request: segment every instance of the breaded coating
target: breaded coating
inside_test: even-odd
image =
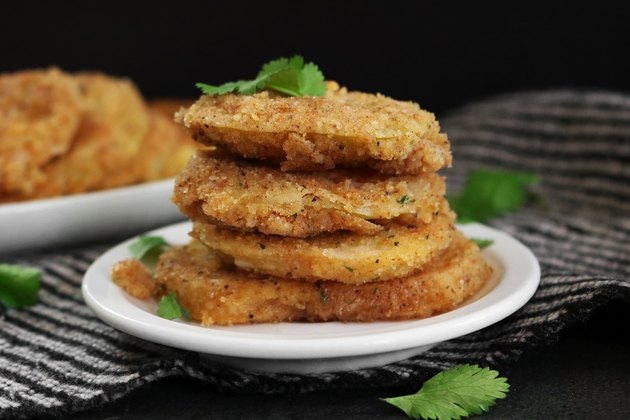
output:
[[[176,119],[188,128],[194,139],[202,143],[218,146],[246,157],[262,159],[281,164],[281,168],[286,171],[309,170],[328,170],[338,166],[372,168],[388,174],[417,174],[421,172],[433,172],[451,164],[450,146],[433,114],[423,110],[415,103],[399,101],[380,95],[346,91],[334,83],[330,83],[325,97],[286,97],[265,91],[251,95],[232,94],[213,96],[203,95],[191,108],[176,113]]]
[[[219,224],[243,231],[256,231],[270,235],[278,235],[304,238],[327,232],[346,230],[364,234],[375,234],[383,229],[382,225],[375,223],[380,219],[390,219],[405,215],[427,224],[441,208],[445,189],[444,178],[433,174],[398,176],[389,176],[370,171],[336,169],[324,172],[306,173],[287,173],[275,168],[213,152],[201,152],[191,159],[187,167],[177,178],[173,198],[174,203],[191,219],[199,222]]]
[[[119,171],[110,175],[105,183],[105,187],[111,187],[156,180],[172,177],[180,173],[197,149],[196,144],[182,127],[174,123],[172,119],[164,115],[161,109],[154,109],[150,104],[149,109],[151,120],[148,132],[142,142],[139,150],[132,159],[125,170]]]
[[[197,150],[196,144],[185,130],[173,121],[173,114],[167,117],[162,114],[161,110],[150,105],[150,111],[152,118],[152,122],[149,132],[141,145],[141,150],[132,163],[132,168],[137,168],[140,175],[138,181],[142,182],[172,177],[180,173]]]
[[[484,260],[477,246],[457,231],[451,245],[446,251],[437,256],[425,270],[405,277],[382,282],[357,285],[326,281],[312,283],[274,278],[226,268],[217,268],[221,260],[204,246],[194,242],[184,247],[175,247],[162,254],[156,270],[156,282],[162,288],[176,293],[181,304],[190,311],[192,319],[204,325],[224,325],[271,322],[328,321],[358,322],[415,319],[428,317],[452,310],[480,289],[490,277],[492,269]]]
[[[212,249],[222,254],[239,268],[282,278],[302,279],[309,281],[328,280],[356,284],[390,279],[405,276],[421,269],[450,244],[454,230],[454,215],[444,201],[444,207],[431,223],[402,224],[394,220],[383,222],[384,229],[373,236],[346,232],[327,233],[306,239],[231,231],[209,224],[194,222],[191,235]]]
[[[69,148],[79,125],[82,112],[78,87],[70,77],[57,69],[53,68],[46,70],[36,70],[0,75],[0,197],[7,195],[27,195],[32,194],[37,185],[45,181],[45,175],[40,168],[52,159],[65,153]]]
[[[81,91],[81,97],[85,110],[78,132],[70,150],[65,154],[44,167],[46,181],[39,186],[33,197],[46,197],[77,193],[111,187],[110,178],[111,174],[128,169],[131,162],[140,149],[141,142],[149,130],[150,117],[140,93],[129,80],[113,78],[99,73],[83,73],[75,76]]]
[[[161,123],[150,130],[141,149],[145,149],[144,143],[147,143],[147,149],[154,152],[145,154],[149,163],[140,180],[141,182],[172,177],[180,173],[185,167],[188,161],[200,147],[182,126],[174,122],[174,114],[179,110],[190,105],[194,101],[182,99],[162,99],[148,102],[149,110],[154,119],[159,119],[156,115],[162,115]],[[165,142],[167,146],[159,144]]]
[[[99,73],[68,74],[53,68],[46,70],[35,70],[0,75],[0,203],[19,201],[92,191],[171,177],[180,172],[192,154],[199,148],[185,129],[173,121],[174,112],[192,104],[192,100],[165,99],[152,102],[147,106],[135,86],[128,80],[115,78]]]
[[[114,265],[112,269],[112,280],[129,294],[139,299],[147,299],[154,295],[156,288],[152,275],[149,271],[140,261],[133,259],[128,259],[119,262]]]

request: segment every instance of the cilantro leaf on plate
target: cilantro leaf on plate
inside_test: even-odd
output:
[[[471,239],[474,243],[475,242],[480,249],[483,249],[493,244],[495,240],[489,239],[477,238],[473,237],[469,239]]]
[[[41,276],[41,272],[34,268],[17,265],[7,264],[0,264],[0,303],[13,308],[20,308],[33,305],[37,302],[37,298],[40,287]]]
[[[533,174],[526,173],[491,171],[487,170],[478,170],[471,173],[461,195],[448,197],[449,205],[458,214],[458,223],[483,222],[495,217],[514,211],[522,207],[531,195],[527,189],[528,186],[538,183],[538,177]]]
[[[133,257],[134,258],[140,260],[144,259],[146,257],[159,255],[164,248],[171,245],[163,238],[159,236],[147,236],[141,235],[137,241],[133,243],[129,246],[129,250]]]
[[[181,305],[178,299],[176,294],[171,290],[168,294],[163,296],[160,300],[158,306],[157,315],[163,318],[170,320],[183,317],[187,320],[191,319],[189,311]]]
[[[401,409],[412,419],[437,419],[441,420],[454,419],[476,415],[488,410],[490,406],[494,405],[496,399],[504,398],[509,390],[509,385],[506,378],[498,377],[498,372],[487,368],[481,368],[477,365],[459,365],[441,372],[425,382],[420,390],[415,394],[383,399],[384,401]]]
[[[303,57],[296,55],[290,58],[281,58],[265,63],[254,79],[229,82],[216,86],[198,82],[196,86],[201,89],[204,94],[211,95],[220,95],[234,92],[248,95],[264,89],[274,90],[289,96],[325,96],[326,87],[325,79],[322,73],[314,63],[304,63]]]

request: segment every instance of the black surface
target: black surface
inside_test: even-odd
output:
[[[630,305],[628,301],[617,300],[598,310],[587,323],[569,328],[560,335],[557,343],[528,353],[519,361],[501,371],[512,386],[509,395],[481,418],[488,419],[595,419],[617,420],[627,419],[630,412],[630,340],[627,323],[630,318]],[[397,390],[355,392],[351,393],[323,392],[293,395],[247,395],[217,392],[195,379],[171,378],[144,387],[129,396],[98,409],[63,417],[72,420],[157,419],[302,419],[406,419],[405,414],[380,401],[378,397],[397,395]]]
[[[326,75],[354,89],[381,92],[400,99],[412,99],[436,113],[478,97],[512,90],[558,86],[589,86],[630,92],[630,60],[627,50],[630,32],[628,7],[623,2],[527,1],[408,1],[368,2],[360,0],[303,2],[179,1],[170,3],[118,1],[89,2],[72,0],[60,2],[4,2],[0,29],[0,71],[56,65],[69,70],[96,69],[133,78],[148,96],[198,96],[194,82],[218,83],[253,76],[262,63],[282,55],[301,54],[319,64]]]

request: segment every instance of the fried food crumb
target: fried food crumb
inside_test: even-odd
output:
[[[420,319],[449,311],[458,306],[482,287],[492,274],[492,267],[485,262],[478,247],[457,231],[450,246],[434,259],[433,263],[424,270],[407,276],[385,281],[356,285],[330,281],[312,283],[257,274],[216,264],[221,259],[216,253],[194,240],[186,246],[172,248],[163,253],[156,269],[156,282],[166,290],[176,292],[182,305],[190,311],[192,319],[204,325],[226,325],[274,322],[315,322],[330,321],[353,322],[370,322],[384,320]]]
[[[307,173],[287,173],[278,169],[215,152],[200,153],[192,158],[184,171],[178,176],[172,201],[192,220],[226,226],[241,231],[256,231],[268,235],[277,235],[304,238],[324,233],[345,230],[368,235],[376,234],[384,229],[378,220],[387,220],[403,216],[428,224],[442,204],[445,187],[444,178],[434,174],[390,176],[371,171],[337,169],[323,172]]]
[[[81,101],[79,88],[70,76],[55,68],[44,70],[36,70],[13,73],[0,74],[0,196],[12,194],[31,194],[36,191],[37,185],[47,180],[41,167],[69,150],[81,120]]]
[[[416,223],[409,225],[397,220],[383,221],[384,229],[374,235],[365,235],[352,232],[333,232],[306,239],[246,232],[237,232],[206,223],[194,222],[190,235],[220,254],[231,257],[234,265],[240,269],[283,278],[301,279],[313,282],[321,280],[332,280],[336,282],[358,284],[374,281],[382,281],[408,275],[421,269],[450,244],[454,230],[454,216],[444,199],[442,209],[429,224]]]
[[[230,94],[214,96],[205,95],[189,108],[176,113],[176,120],[186,127],[194,139],[202,143],[220,147],[232,153],[280,164],[284,171],[326,170],[338,167],[354,167],[371,168],[387,174],[415,174],[434,171],[451,165],[450,145],[434,116],[412,102],[398,101],[382,95],[348,91],[331,87],[324,97],[286,97],[265,91],[251,95]]]
[[[133,259],[129,259],[118,262],[112,267],[112,278],[115,283],[129,294],[139,299],[147,299],[154,295],[155,289],[155,283],[151,273],[140,261]]]
[[[185,129],[173,121],[174,112],[192,102],[184,100],[165,100],[146,102],[132,81],[96,72],[68,73],[55,68],[44,70],[33,70],[10,73],[0,73],[0,203],[15,202],[95,191],[171,177],[180,171],[197,148]]]

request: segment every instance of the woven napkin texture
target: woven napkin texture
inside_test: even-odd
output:
[[[101,322],[84,303],[79,289],[85,269],[109,246],[101,245],[75,250],[62,250],[0,257],[5,262],[32,265],[43,269],[43,282],[38,305],[22,310],[0,310],[0,418],[65,413],[98,406],[120,397],[145,384],[168,376],[186,376],[201,379],[221,390],[240,392],[284,393],[332,389],[405,386],[415,390],[429,375],[457,363],[475,363],[501,369],[527,350],[556,340],[559,329],[589,316],[589,312],[617,296],[629,296],[630,286],[630,96],[601,92],[547,91],[501,96],[459,109],[442,118],[442,125],[452,141],[455,167],[446,171],[450,192],[457,192],[471,169],[484,168],[538,173],[542,181],[536,190],[544,201],[489,223],[514,236],[531,248],[541,262],[542,278],[538,291],[528,304],[507,319],[483,330],[442,344],[415,358],[387,366],[356,371],[310,375],[264,374],[244,372],[201,363],[197,354],[145,342],[118,331]]]

